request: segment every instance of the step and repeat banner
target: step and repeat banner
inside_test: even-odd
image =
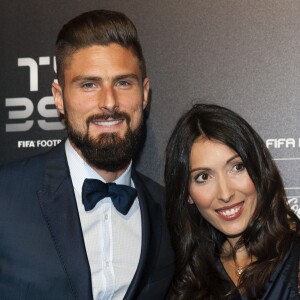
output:
[[[265,141],[281,171],[284,178],[290,204],[300,217],[300,15],[300,2],[287,0],[251,1],[231,0],[143,1],[99,0],[71,1],[3,0],[0,5],[1,11],[0,42],[1,77],[0,102],[0,164],[46,151],[60,142],[65,135],[65,130],[59,119],[53,103],[51,92],[51,82],[56,79],[56,64],[54,52],[54,46],[57,34],[63,24],[75,16],[85,11],[101,8],[122,11],[133,20],[138,30],[147,64],[148,74],[151,81],[151,106],[147,124],[147,136],[137,168],[162,184],[165,148],[169,135],[180,115],[194,103],[201,102],[213,103],[223,105],[241,114],[259,133]]]

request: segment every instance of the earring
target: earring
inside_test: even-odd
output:
[[[188,201],[189,204],[194,204],[194,202],[190,196],[187,201]]]

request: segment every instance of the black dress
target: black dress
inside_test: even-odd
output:
[[[264,294],[259,300],[299,300],[300,298],[300,256],[300,238],[297,238],[281,263],[277,267],[272,274],[270,280],[266,283]],[[221,259],[217,259],[217,267],[226,280],[230,282],[231,289],[236,288],[228,275],[225,270],[220,260]],[[237,292],[232,296],[231,300],[247,300],[247,296],[241,295]]]

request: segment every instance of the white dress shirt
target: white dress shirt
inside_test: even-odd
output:
[[[141,217],[139,203],[137,197],[127,215],[123,215],[116,210],[109,196],[98,202],[96,206],[90,211],[85,211],[82,201],[82,187],[83,183],[86,178],[99,179],[104,182],[106,181],[92,169],[79,155],[67,139],[65,146],[66,153],[77,204],[86,249],[91,272],[93,294],[94,300],[107,299],[122,300],[134,276],[139,261],[141,249]],[[131,163],[124,173],[114,182],[135,187],[131,178]]]

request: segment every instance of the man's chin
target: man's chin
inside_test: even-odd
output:
[[[67,123],[68,136],[73,145],[77,148],[84,159],[94,168],[110,171],[120,170],[127,166],[133,158],[138,146],[139,141],[142,133],[143,123],[142,123],[133,131],[127,126],[126,126],[120,130],[115,130],[99,132],[96,127],[92,125],[88,126],[88,133],[84,134],[77,132]]]
[[[82,156],[88,164],[95,168],[104,170],[112,172],[120,170],[126,167],[130,162],[133,157],[136,147],[136,139],[132,133],[128,132],[124,138],[120,138],[115,132],[111,133],[103,133],[94,138],[91,136],[87,136],[83,137],[73,133],[68,135],[72,143],[80,152]]]
[[[118,131],[110,130],[112,131],[105,131],[98,133],[100,132],[94,133],[89,133],[89,138],[94,141],[100,140],[103,139],[110,137],[113,137],[122,140],[126,139],[125,138],[125,133]]]
[[[111,136],[107,136],[103,137],[101,143],[92,142],[89,146],[81,147],[81,152],[86,161],[93,167],[111,172],[120,170],[126,167],[130,162],[134,154],[134,150],[133,145],[128,143],[125,139],[118,139],[117,144],[115,138]]]

